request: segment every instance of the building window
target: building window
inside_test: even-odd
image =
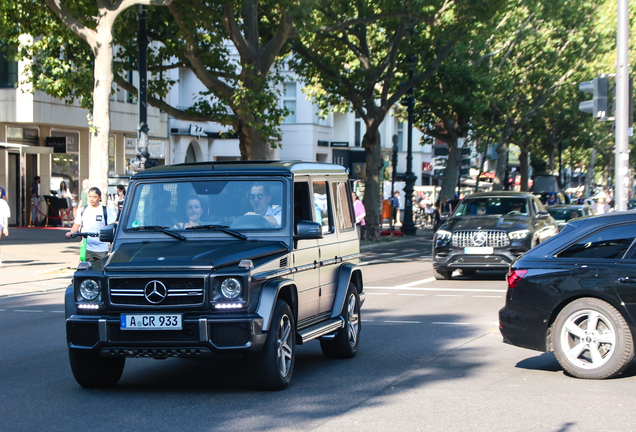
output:
[[[285,82],[284,85],[283,99],[282,101],[283,107],[291,111],[291,113],[283,119],[283,123],[296,123],[296,82]]]
[[[115,142],[116,144],[115,136],[111,135],[109,139],[108,152],[108,175],[111,176],[115,174],[115,159],[116,147]]]
[[[355,115],[355,129],[354,146],[356,147],[360,147],[361,145],[361,118],[360,116],[357,112]]]
[[[397,146],[398,144],[398,149],[400,149],[400,151],[405,151],[407,150],[405,146],[406,145],[404,141],[404,122],[398,121],[397,122],[397,126],[396,128],[398,140]]]
[[[5,54],[1,51],[2,45],[0,43],[0,88],[16,88],[18,81],[18,63],[7,58]]]
[[[127,92],[127,96],[126,100],[128,103],[132,103],[136,102],[134,100],[135,95]],[[133,73],[132,71],[128,71],[128,75],[127,80],[130,84],[134,84],[133,79]]]

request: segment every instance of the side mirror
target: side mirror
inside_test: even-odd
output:
[[[294,236],[294,240],[323,239],[322,226],[320,223],[306,220],[303,220],[296,223],[296,235]]]
[[[537,214],[538,218],[541,219],[547,219],[549,217],[549,213],[546,211],[539,211]]]
[[[108,243],[112,243],[114,240],[115,233],[117,225],[115,222],[114,224],[112,224],[108,225],[100,230],[99,237],[100,241]]]

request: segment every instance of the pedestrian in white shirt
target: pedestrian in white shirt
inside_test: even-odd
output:
[[[10,216],[10,208],[6,200],[6,194],[4,189],[0,187],[0,239],[4,233],[5,237],[9,235],[8,228],[8,223]],[[0,258],[0,266],[2,266],[2,262]]]
[[[98,187],[93,187],[88,190],[88,205],[80,209],[78,214],[71,229],[66,235],[68,237],[79,231],[97,233],[104,227],[110,223],[115,222],[117,216],[109,209],[101,204],[101,191]],[[108,256],[109,244],[100,241],[98,237],[88,237],[86,245],[86,261],[89,262],[100,260]]]

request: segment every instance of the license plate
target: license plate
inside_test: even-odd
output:
[[[467,254],[487,255],[491,255],[494,251],[493,247],[467,247],[464,249],[464,253]]]
[[[121,330],[182,330],[182,318],[181,314],[174,314],[170,315],[166,314],[122,314],[120,317],[120,326]]]

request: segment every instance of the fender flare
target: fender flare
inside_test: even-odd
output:
[[[279,296],[280,291],[286,287],[290,287],[292,305],[290,306],[297,320],[297,288],[294,281],[289,279],[273,279],[264,284],[261,290],[259,302],[256,312],[263,320],[262,330],[268,332],[274,311],[275,306]]]
[[[73,315],[77,313],[75,302],[74,288],[72,284],[66,288],[64,297],[65,309],[65,318],[68,319]]]
[[[334,301],[331,318],[335,318],[341,315],[344,306],[349,285],[352,281],[355,284],[359,294],[362,294],[363,288],[362,272],[360,266],[352,263],[346,263],[341,266],[338,273],[338,284]]]

